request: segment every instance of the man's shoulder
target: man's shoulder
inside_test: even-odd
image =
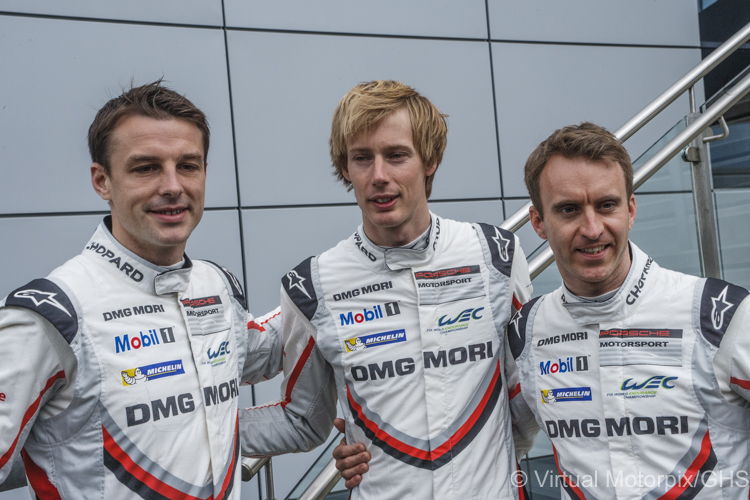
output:
[[[207,260],[196,260],[191,262],[193,263],[194,271],[197,270],[199,273],[207,271],[219,276],[223,281],[226,288],[230,293],[241,305],[245,309],[247,309],[247,304],[242,285],[239,279],[227,268],[215,262]]]

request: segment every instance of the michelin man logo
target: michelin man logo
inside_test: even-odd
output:
[[[351,352],[362,349],[364,349],[366,346],[359,337],[358,338],[347,340],[345,340],[345,344],[347,348],[348,351]]]
[[[508,247],[511,240],[504,238],[498,228],[496,226],[495,230],[497,235],[491,239],[497,244],[498,250],[500,257],[504,262],[508,262],[509,258],[508,253]]]
[[[716,330],[720,330],[723,326],[724,314],[728,310],[735,305],[726,301],[726,297],[728,290],[728,286],[726,286],[718,297],[711,297],[713,307],[711,312],[713,326]]]
[[[130,376],[127,371],[122,371],[121,374],[124,382],[128,385],[134,385],[140,382],[144,382],[148,380],[147,375],[143,374],[140,368],[136,368],[133,376]]]
[[[553,390],[541,390],[541,394],[543,403],[554,403],[556,402],[556,398]]]

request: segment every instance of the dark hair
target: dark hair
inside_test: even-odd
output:
[[[120,119],[130,115],[143,116],[163,120],[174,118],[184,120],[195,125],[201,133],[204,151],[204,160],[207,158],[210,134],[208,123],[205,114],[185,97],[166,87],[162,86],[162,78],[154,82],[130,89],[119,96],[110,100],[97,112],[96,116],[89,129],[88,136],[88,145],[92,161],[103,166],[108,175],[110,171],[110,137]]]
[[[425,167],[440,165],[447,142],[447,132],[446,115],[441,113],[434,104],[411,87],[397,81],[389,80],[382,81],[377,80],[359,84],[351,89],[341,100],[334,113],[331,134],[329,142],[331,158],[337,178],[351,191],[351,182],[345,179],[343,172],[347,165],[347,156],[348,144],[355,136],[376,129],[382,120],[401,109],[406,109],[411,123],[413,143]],[[426,197],[430,197],[435,173],[425,178]]]
[[[608,160],[619,164],[624,174],[625,186],[628,200],[633,192],[633,167],[628,153],[620,141],[611,133],[604,128],[591,122],[585,122],[578,125],[573,125],[564,127],[555,131],[532,152],[527,161],[524,168],[524,180],[534,206],[542,217],[543,213],[539,185],[542,171],[552,157],[558,155],[568,159],[582,159],[590,161]]]

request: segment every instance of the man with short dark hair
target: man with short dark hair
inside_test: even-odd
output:
[[[209,133],[205,115],[187,99],[157,82],[132,89],[107,103],[98,113],[89,131],[93,189],[110,204],[111,214],[104,219],[80,255],[63,264],[44,279],[36,279],[10,293],[0,304],[0,483],[4,481],[16,461],[22,457],[29,482],[38,498],[65,499],[196,498],[239,499],[241,475],[237,473],[241,444],[238,411],[239,384],[274,376],[280,370],[282,354],[276,331],[278,319],[270,316],[256,320],[248,313],[239,281],[225,268],[209,262],[190,260],[184,253],[187,240],[203,214]]]
[[[572,498],[747,498],[748,492],[750,413],[750,323],[748,291],[718,279],[703,279],[664,269],[627,238],[636,216],[632,166],[623,145],[611,134],[595,124],[586,123],[557,130],[532,153],[525,167],[527,187],[535,204],[530,210],[532,226],[540,237],[549,240],[564,284],[556,291],[527,303],[514,317],[507,336],[519,373],[522,400],[534,414],[537,422],[552,441],[564,496]]]
[[[254,410],[262,418],[301,398],[310,400],[335,388],[345,417],[348,442],[365,443],[372,455],[372,470],[352,493],[354,499],[410,498],[415,499],[519,498],[519,491],[511,476],[516,470],[507,388],[516,382],[507,380],[503,369],[506,355],[505,328],[513,312],[528,298],[530,287],[526,261],[517,239],[510,233],[490,225],[461,223],[431,214],[427,202],[432,181],[445,149],[447,129],[444,116],[430,101],[411,88],[396,81],[374,81],[355,86],[342,99],[334,115],[330,142],[331,156],[337,174],[354,192],[363,222],[350,238],[320,255],[305,260],[282,278],[282,312],[286,374],[282,405]]]

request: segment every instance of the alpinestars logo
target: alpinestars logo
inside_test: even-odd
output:
[[[726,286],[719,295],[718,297],[711,297],[712,305],[712,314],[711,312],[713,326],[716,330],[720,330],[723,325],[724,315],[729,309],[735,305],[726,301],[726,297],[728,290],[728,286]]]
[[[61,304],[53,298],[58,294],[49,292],[45,292],[37,290],[30,289],[16,292],[14,296],[18,298],[23,298],[31,300],[34,302],[35,306],[39,306],[44,303],[49,304],[63,311],[70,317],[72,317],[69,311]]]
[[[503,237],[498,228],[495,228],[496,236],[491,239],[497,244],[500,257],[504,262],[508,262],[509,257],[508,254],[508,247],[510,243],[510,240]]]
[[[303,294],[309,298],[311,298],[304,286],[303,282],[307,279],[302,277],[294,270],[293,270],[286,274],[289,281],[288,288],[290,290],[293,288],[298,288]]]
[[[520,328],[519,323],[522,318],[522,309],[519,309],[515,314],[509,324],[512,324],[515,330],[517,336],[520,338]]]

